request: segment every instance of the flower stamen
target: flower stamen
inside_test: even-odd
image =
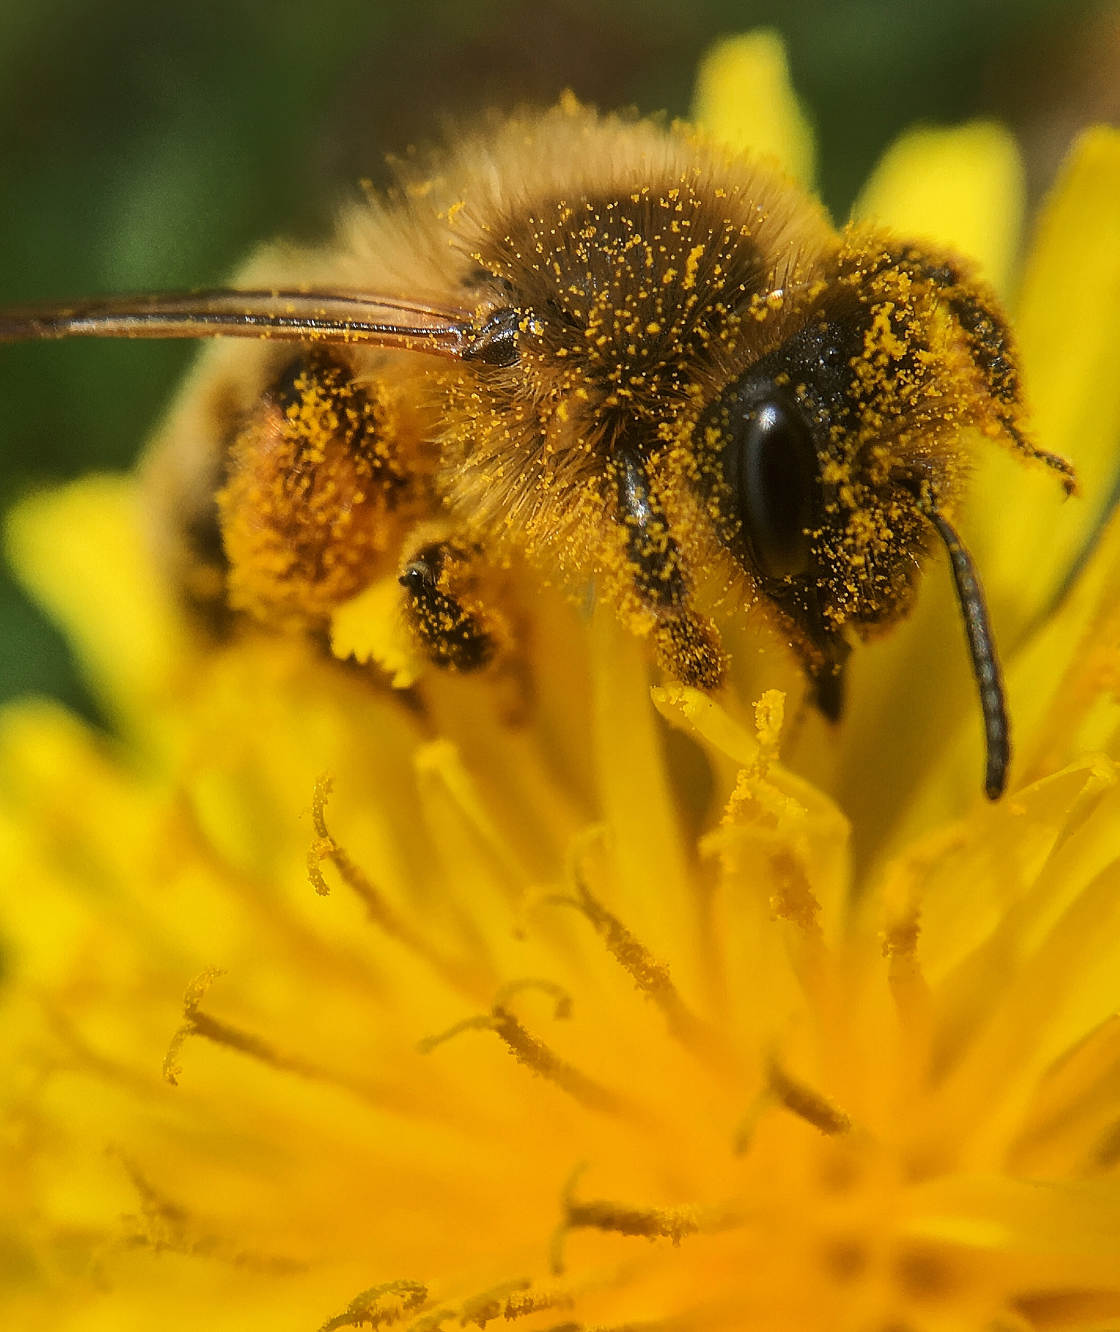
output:
[[[551,1244],[551,1268],[556,1275],[564,1272],[563,1246],[568,1234],[574,1229],[592,1229],[624,1236],[651,1239],[670,1239],[675,1247],[684,1238],[698,1234],[712,1234],[732,1229],[742,1224],[744,1219],[741,1209],[728,1204],[717,1207],[690,1205],[673,1207],[639,1206],[607,1199],[577,1200],[574,1195],[575,1185],[586,1168],[586,1162],[573,1170],[565,1186],[562,1199],[564,1214],[554,1233]]]
[[[507,1300],[503,1313],[507,1321],[551,1309],[567,1309],[574,1306],[575,1300],[573,1293],[565,1287],[531,1289],[516,1293]]]
[[[529,1279],[519,1278],[504,1282],[465,1300],[459,1312],[460,1324],[464,1326],[470,1321],[483,1329],[487,1322],[498,1317],[509,1319],[519,1315],[508,1312],[513,1298],[519,1296],[530,1288]]]
[[[198,1036],[255,1058],[278,1069],[313,1078],[328,1078],[324,1071],[296,1057],[282,1053],[263,1038],[215,1018],[201,1011],[200,1004],[212,984],[223,972],[218,968],[209,968],[194,979],[188,987],[184,999],[184,1022],[172,1036],[162,1064],[163,1077],[172,1085],[177,1086],[181,1068],[174,1062],[187,1038]]]
[[[570,996],[559,986],[547,980],[522,979],[501,988],[489,1013],[464,1019],[442,1033],[424,1039],[416,1046],[421,1053],[428,1053],[454,1036],[469,1030],[486,1030],[496,1032],[517,1061],[558,1086],[587,1108],[610,1114],[633,1113],[633,1108],[625,1099],[596,1081],[559,1056],[537,1037],[533,1036],[505,1005],[515,992],[527,988],[541,989],[555,999],[554,1018],[561,1019],[569,1017],[571,1009]]]
[[[327,825],[325,810],[333,785],[332,778],[325,774],[316,779],[311,810],[316,837],[307,851],[307,873],[317,895],[326,896],[331,892],[321,867],[326,860],[332,864],[344,883],[364,905],[373,924],[422,959],[456,990],[477,994],[477,985],[472,985],[468,968],[441,955],[421,932],[411,927],[391,906],[379,890],[336,840]]]
[[[661,1012],[672,1035],[694,1051],[712,1047],[713,1033],[686,1005],[672,979],[668,965],[658,959],[638,940],[621,920],[600,903],[591,891],[581,870],[576,866],[573,873],[577,897],[573,898],[557,894],[546,899],[552,904],[571,907],[584,915],[603,941],[608,951],[634,982],[639,991],[651,1000]]]
[[[197,1036],[255,1059],[277,1070],[342,1089],[364,1101],[382,1108],[393,1105],[406,1109],[415,1109],[414,1102],[383,1086],[372,1085],[343,1076],[299,1056],[286,1053],[255,1033],[244,1030],[201,1011],[200,1004],[212,984],[223,972],[218,968],[209,968],[194,979],[188,987],[184,999],[184,1022],[172,1036],[162,1064],[163,1077],[173,1086],[178,1086],[181,1069],[175,1060],[188,1038]]]
[[[372,1287],[358,1294],[343,1312],[329,1319],[319,1327],[318,1332],[335,1332],[342,1327],[359,1327],[365,1324],[374,1329],[400,1321],[406,1315],[420,1308],[428,1299],[428,1289],[421,1283],[410,1280],[397,1280]]]
[[[613,1232],[627,1237],[670,1238],[677,1245],[682,1238],[698,1233],[702,1228],[697,1209],[691,1206],[681,1207],[640,1207],[604,1199],[569,1204],[567,1219],[567,1229],[590,1228]]]
[[[771,908],[777,917],[788,920],[801,928],[807,936],[818,940],[822,931],[819,920],[820,905],[813,891],[803,862],[785,846],[771,852],[768,857],[771,871]]]
[[[256,1253],[240,1249],[230,1240],[212,1232],[199,1230],[188,1209],[160,1192],[132,1161],[115,1150],[112,1154],[119,1160],[139,1196],[141,1214],[122,1218],[136,1227],[127,1234],[125,1242],[132,1247],[146,1246],[156,1252],[171,1252],[216,1260],[249,1270],[276,1275],[288,1274],[303,1270],[304,1264],[283,1256]]]
[[[785,1108],[806,1121],[828,1137],[848,1132],[853,1128],[851,1118],[814,1089],[790,1076],[775,1059],[771,1059],[768,1071],[769,1090],[772,1097]]]

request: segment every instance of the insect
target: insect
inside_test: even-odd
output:
[[[259,257],[241,288],[17,311],[0,315],[0,339],[82,336],[252,338],[211,348],[198,400],[208,405],[160,465],[174,474],[182,564],[191,592],[288,630],[321,632],[339,607],[391,572],[417,645],[439,667],[481,671],[507,650],[513,629],[488,592],[503,561],[522,558],[578,595],[590,584],[677,680],[717,690],[727,665],[718,622],[746,606],[761,607],[801,661],[815,705],[832,720],[841,716],[844,666],[853,644],[897,622],[911,605],[920,564],[938,541],[948,553],[978,688],[986,740],[985,792],[996,799],[1006,784],[1011,742],[1001,678],[979,579],[952,522],[977,434],[997,438],[1075,486],[1071,465],[1027,440],[1012,338],[993,297],[962,261],[860,225],[837,233],[819,206],[768,163],[730,154],[680,127],[595,113],[573,101],[495,123],[441,153],[399,163],[396,192],[352,208],[324,249]]]

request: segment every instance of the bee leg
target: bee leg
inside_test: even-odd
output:
[[[984,377],[988,391],[997,408],[1000,425],[1020,452],[1043,463],[1059,473],[1067,495],[1075,492],[1077,483],[1073,467],[1065,458],[1036,446],[1019,429],[1018,420],[1023,410],[1019,369],[1012,333],[1004,317],[987,291],[966,276],[952,260],[923,254],[920,250],[908,249],[897,256],[899,266],[934,285],[940,292],[947,308],[966,336],[972,360]]]
[[[668,521],[641,462],[631,454],[623,454],[617,461],[618,506],[626,531],[626,567],[643,607],[655,615],[651,639],[658,661],[667,672],[684,684],[707,691],[717,689],[724,679],[725,657],[715,624],[687,606],[689,591],[681,550],[669,531]]]
[[[459,673],[475,672],[491,664],[510,638],[504,619],[480,595],[477,550],[449,539],[426,544],[413,555],[400,574],[399,581],[405,592],[406,616],[416,640],[433,665]]]
[[[626,532],[626,554],[629,572],[643,601],[657,610],[673,610],[682,606],[687,598],[687,586],[680,549],[670,532],[665,514],[651,487],[649,478],[640,461],[631,455],[624,455],[617,461],[617,477],[619,508]]]
[[[708,692],[716,690],[723,682],[726,660],[718,632],[709,618],[687,609],[660,617],[653,628],[651,636],[657,660],[667,673],[684,684]]]
[[[228,480],[217,497],[224,545],[229,561],[228,592],[231,605],[277,627],[319,630],[335,609],[388,569],[415,502],[415,478],[407,461],[417,453],[416,430],[390,384],[357,381],[350,366],[332,350],[311,347],[297,356],[270,383],[230,447]]]

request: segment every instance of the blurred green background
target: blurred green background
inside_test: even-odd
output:
[[[0,302],[12,304],[95,293],[218,284],[255,242],[280,232],[310,238],[327,230],[334,208],[361,177],[380,178],[382,153],[434,136],[441,124],[487,107],[553,100],[565,86],[595,104],[687,113],[697,58],[716,37],[770,23],[787,38],[795,81],[819,128],[822,191],[839,218],[885,144],[907,123],[996,115],[1013,124],[1025,146],[1031,191],[1041,193],[1078,125],[1094,119],[1120,120],[1120,8],[1100,0],[694,0],[321,0],[315,5],[279,0],[199,0],[184,6],[141,0],[0,0],[0,148],[4,201],[0,214]],[[137,453],[192,352],[181,344],[75,343],[0,347],[0,497],[5,505],[28,490],[90,469],[125,467]],[[89,707],[61,639],[3,573],[0,577],[0,698],[31,690],[52,692],[84,710]]]

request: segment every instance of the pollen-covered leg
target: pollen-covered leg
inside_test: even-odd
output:
[[[509,647],[513,637],[507,619],[491,600],[496,588],[489,587],[488,569],[484,566],[476,549],[450,539],[423,545],[406,564],[398,579],[405,591],[406,616],[415,638],[428,658],[438,667],[466,673],[487,667]]]
[[[231,449],[229,480],[218,497],[224,543],[230,563],[229,598],[232,606],[286,628],[313,628],[378,575],[397,548],[416,499],[420,428],[403,395],[391,383],[360,381],[336,353],[313,348],[292,361],[272,383],[238,435]]]
[[[723,681],[725,658],[717,629],[710,619],[688,607],[690,589],[682,552],[671,531],[669,519],[646,466],[632,455],[623,454],[614,462],[623,545],[623,576],[636,600],[635,620],[653,620],[650,637],[656,658],[666,672],[681,683],[704,690],[715,690]]]
[[[663,669],[677,681],[701,690],[710,691],[717,689],[723,681],[726,659],[717,629],[710,619],[690,609],[658,618],[651,636],[656,657]]]
[[[1019,452],[1048,466],[1060,474],[1067,494],[1073,494],[1077,485],[1073,467],[1066,459],[1034,444],[1023,432],[1019,424],[1023,409],[1018,359],[1011,331],[991,292],[969,275],[959,263],[947,257],[931,255],[914,246],[900,250],[895,257],[899,267],[934,284],[947,308],[965,335],[973,362],[982,373],[1000,425]]]

